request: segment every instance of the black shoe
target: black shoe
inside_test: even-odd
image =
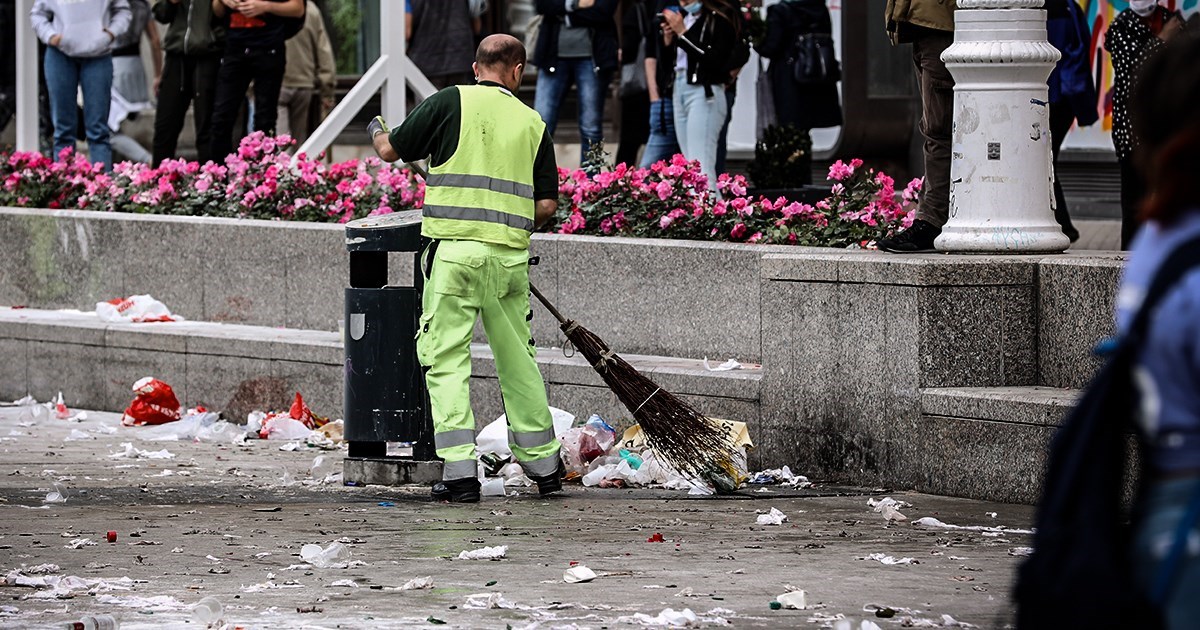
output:
[[[480,501],[480,482],[473,478],[437,482],[433,485],[431,493],[432,500],[438,502],[465,503],[476,503]]]
[[[941,233],[942,229],[922,220],[915,220],[908,229],[892,237],[879,240],[876,244],[879,250],[895,253],[918,253],[935,251],[934,240]]]
[[[530,476],[530,479],[534,481],[538,487],[540,496],[544,497],[562,491],[562,479],[565,474],[565,467],[560,459],[556,472],[548,476],[541,477],[537,476]]]

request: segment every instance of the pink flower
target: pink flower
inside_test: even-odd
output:
[[[744,237],[747,230],[747,226],[743,223],[738,222],[731,230],[730,235],[732,239],[736,240],[740,240]]]
[[[663,215],[659,221],[659,225],[660,229],[665,230],[675,221],[670,215]]]
[[[664,201],[670,197],[673,190],[673,188],[669,182],[665,181],[660,181],[655,186],[655,191],[659,198],[659,199]]]

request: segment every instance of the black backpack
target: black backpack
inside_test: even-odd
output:
[[[1033,554],[1019,567],[1014,597],[1018,607],[1017,626],[1023,630],[1059,628],[1161,628],[1162,616],[1148,595],[1134,582],[1130,552],[1132,530],[1123,515],[1122,497],[1132,472],[1127,451],[1129,433],[1143,434],[1133,424],[1139,398],[1132,378],[1133,370],[1155,307],[1184,274],[1200,265],[1200,237],[1178,246],[1160,267],[1129,330],[1051,441],[1043,492],[1036,510]],[[1140,477],[1145,483],[1148,455],[1142,455]],[[1168,567],[1164,589],[1169,587],[1173,567]]]
[[[792,65],[794,81],[801,84],[826,83],[841,81],[840,64],[837,59],[832,34],[819,32],[799,35],[793,45],[788,61]]]

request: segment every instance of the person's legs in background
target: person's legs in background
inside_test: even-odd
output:
[[[674,125],[674,115],[673,98],[665,97],[656,102],[650,103],[650,112],[649,119],[650,131],[639,167],[648,168],[656,162],[668,159],[680,151]]]
[[[538,113],[546,125],[548,133],[553,136],[556,129],[559,109],[566,92],[573,80],[571,64],[561,62],[553,72],[543,69],[539,70],[536,87],[534,108]]]
[[[717,147],[717,152],[715,169],[716,173],[721,174],[726,172],[727,142],[728,131],[732,116],[737,94],[736,83],[724,89],[727,107],[725,119],[720,131]]]
[[[689,87],[684,73],[679,73],[675,78],[672,102],[673,112],[673,119],[679,151],[686,158],[691,159],[688,144],[689,139],[687,131],[688,101],[685,94]]]
[[[183,128],[187,110],[191,101],[190,82],[188,74],[189,68],[185,57],[180,55],[167,54],[165,58],[158,92],[152,153],[152,163],[156,168],[163,160],[175,158],[179,136]]]
[[[593,147],[603,142],[603,112],[611,77],[611,72],[595,70],[591,58],[570,61],[574,67],[575,82],[578,87],[578,107],[579,129],[581,140],[581,164],[587,166],[588,157]],[[592,166],[598,169],[599,165]]]
[[[940,229],[947,222],[949,215],[949,201],[954,80],[941,59],[941,55],[953,42],[953,33],[939,33],[935,35],[923,35],[913,42],[913,52],[918,71],[922,104],[921,130],[925,138],[924,147],[925,181],[916,218],[927,222]]]
[[[269,135],[275,135],[278,113],[278,105],[286,61],[285,49],[274,49],[253,51],[255,71],[253,75],[254,89],[253,130],[263,132]]]
[[[290,135],[295,141],[295,147],[301,145],[308,137],[310,132],[308,125],[314,90],[305,88],[295,88],[283,87],[280,91],[277,122],[277,135]]]
[[[689,85],[681,86],[676,85],[676,94],[682,96],[683,117],[676,116],[677,130],[686,159],[699,160],[702,172],[708,177],[710,191],[715,190],[716,182],[716,163],[718,139],[727,114],[727,102],[725,96],[721,94],[719,86],[712,88],[716,92],[712,97],[708,96],[704,86]]]
[[[1075,115],[1068,102],[1050,103],[1049,108],[1050,127],[1052,142],[1052,162],[1054,178],[1055,218],[1062,228],[1064,234],[1074,243],[1079,237],[1079,231],[1073,226],[1070,216],[1058,171],[1058,162],[1060,150],[1066,135],[1070,130],[1075,121]]]
[[[192,96],[194,123],[198,161],[204,163],[213,159],[212,146],[212,115],[215,103],[218,76],[221,65],[219,57],[197,58],[192,64],[189,72],[190,84],[189,92]]]
[[[217,80],[211,122],[211,158],[220,163],[233,151],[233,135],[240,108],[245,100],[245,95],[254,74],[253,60],[243,50],[229,50],[221,60]]]
[[[76,130],[78,123],[76,97],[79,81],[79,64],[56,48],[47,46],[44,58],[45,78],[50,104],[53,127],[53,156],[55,160],[64,148],[76,149]]]
[[[1147,192],[1145,182],[1138,170],[1134,165],[1132,157],[1125,159],[1118,159],[1120,169],[1121,185],[1120,196],[1122,220],[1121,227],[1121,250],[1127,250],[1140,225],[1138,215],[1141,203]]]
[[[113,66],[111,54],[101,57],[82,60],[79,65],[79,80],[83,98],[84,119],[90,162],[104,164],[105,170],[111,170],[112,163],[111,130],[108,124],[108,118],[111,106],[111,98],[113,79]]]
[[[634,94],[627,94],[621,98],[621,123],[619,139],[619,146],[615,158],[617,165],[622,163],[632,166],[638,164],[638,153],[642,145],[647,143],[650,133],[650,104],[648,91]]]

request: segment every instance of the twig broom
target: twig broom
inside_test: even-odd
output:
[[[531,292],[560,323],[561,328],[569,341],[587,360],[640,425],[651,448],[680,471],[695,474],[726,471],[733,460],[735,448],[721,428],[690,405],[659,386],[634,368],[617,354],[598,336],[575,321],[565,318],[536,287],[530,285]]]

